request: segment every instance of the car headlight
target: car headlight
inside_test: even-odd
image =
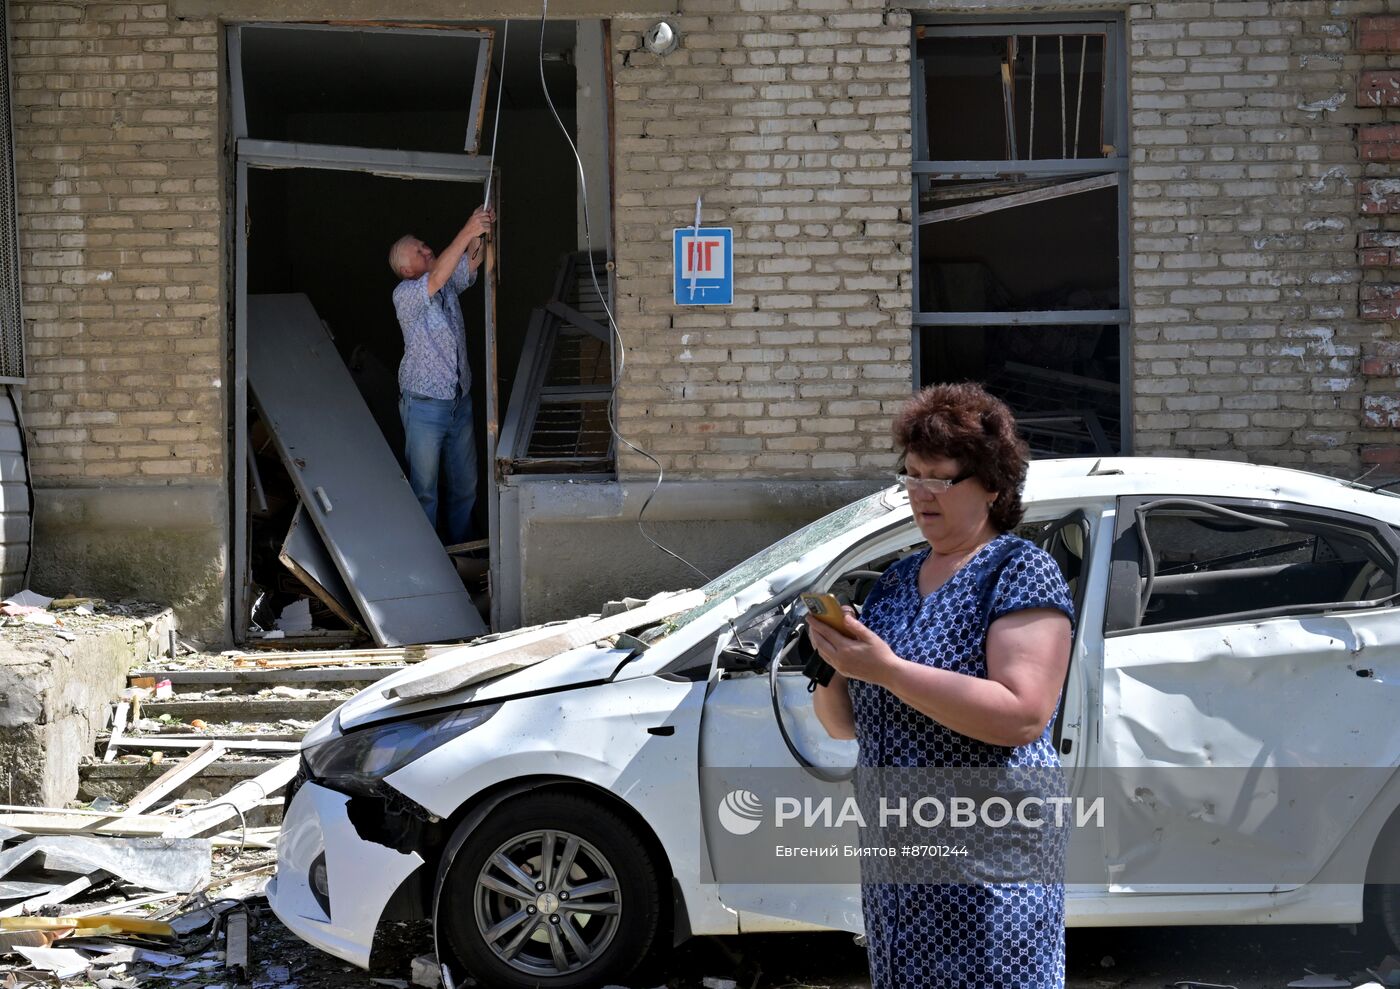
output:
[[[501,705],[494,704],[431,714],[419,717],[389,722],[321,741],[303,749],[302,755],[313,780],[344,792],[366,794],[372,793],[380,780],[432,750],[482,724],[498,711]]]

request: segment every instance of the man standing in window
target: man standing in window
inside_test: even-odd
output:
[[[393,302],[404,339],[404,355],[399,371],[400,413],[404,428],[409,483],[432,525],[439,525],[438,498],[440,468],[445,482],[443,527],[448,545],[467,541],[472,536],[472,513],[476,496],[477,470],[464,320],[458,296],[473,284],[483,255],[483,237],[490,234],[494,217],[490,208],[479,206],[440,256],[418,238],[408,234],[395,242],[388,257],[391,268],[402,280],[393,292]]]

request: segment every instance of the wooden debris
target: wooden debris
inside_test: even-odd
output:
[[[329,666],[381,662],[413,663],[432,657],[450,649],[461,648],[456,644],[447,645],[333,650],[268,652],[263,654],[243,653],[231,653],[234,669],[254,667],[273,668],[293,668],[303,666]]]
[[[1114,186],[1118,184],[1118,173],[1112,173],[1045,186],[1036,190],[1011,194],[974,203],[919,212],[919,225],[962,220],[1002,210],[1009,209]]]
[[[174,931],[168,923],[144,918],[137,918],[108,913],[79,916],[55,917],[0,917],[0,930],[49,930],[71,928],[79,934],[86,930],[102,927],[116,928],[120,932],[172,938]]]
[[[169,838],[188,838],[203,835],[236,817],[240,811],[245,813],[259,802],[286,786],[297,774],[300,759],[294,757],[278,763],[254,779],[242,781],[204,809],[198,810],[172,823],[162,835]]]
[[[121,700],[117,707],[113,722],[112,732],[102,759],[103,763],[111,763],[114,758],[122,736],[127,724],[130,711],[130,702]]]
[[[249,928],[249,919],[246,910],[237,910],[228,914],[224,921],[225,935],[225,966],[239,982],[245,981],[251,969],[248,932]]]

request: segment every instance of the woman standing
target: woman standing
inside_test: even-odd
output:
[[[838,673],[813,695],[816,715],[832,737],[858,739],[860,767],[1059,768],[1051,729],[1069,658],[1074,605],[1063,578],[1049,554],[1009,532],[1021,521],[1027,453],[1008,408],[975,384],[927,387],[910,400],[894,421],[894,435],[915,521],[930,547],[889,567],[867,600],[860,621],[847,615],[848,636],[819,623],[810,623],[812,643]],[[1064,885],[1042,882],[919,885],[881,882],[863,884],[862,901],[873,988],[885,989],[1060,989],[1064,984]]]

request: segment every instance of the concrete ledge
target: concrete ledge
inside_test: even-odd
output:
[[[0,636],[0,792],[8,803],[61,806],[78,794],[80,760],[93,754],[97,734],[107,723],[112,701],[126,685],[127,670],[158,655],[174,626],[173,614],[166,610],[149,619],[112,617],[112,630],[85,632],[71,643],[50,635],[42,642],[18,642]]]
[[[530,0],[482,0],[467,8],[457,0],[408,0],[388,7],[380,0],[173,0],[169,9],[175,17],[183,19],[220,19],[227,22],[248,21],[406,22],[427,21],[454,23],[477,23],[505,18],[539,18],[539,5]],[[601,18],[662,15],[676,13],[677,0],[554,0],[550,5],[551,17],[561,19]]]
[[[502,541],[511,539],[518,530],[519,570],[506,569],[507,593],[518,589],[520,606],[519,623],[529,624],[594,612],[608,599],[702,585],[706,579],[647,542],[636,524],[640,509],[655,486],[653,482],[534,480],[515,476],[503,492]],[[712,481],[667,481],[645,511],[646,533],[712,578],[818,517],[889,485],[889,481],[716,480]]]
[[[128,598],[157,601],[171,605],[183,634],[212,646],[226,640],[225,585],[228,512],[224,490],[218,484],[37,488],[34,492],[35,523],[31,585],[48,594],[78,593],[115,599]]]

